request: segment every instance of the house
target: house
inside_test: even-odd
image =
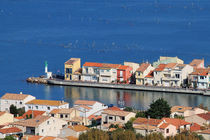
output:
[[[82,125],[76,125],[72,126],[69,126],[65,128],[61,129],[61,131],[59,137],[64,138],[70,136],[78,138],[80,134],[84,133],[89,130],[89,128]]]
[[[207,125],[209,125],[210,123],[210,112],[206,113],[196,114],[191,116],[185,117],[185,121],[191,122],[192,123],[196,123],[202,126]]]
[[[144,85],[147,84],[143,81],[146,81],[144,79],[154,68],[150,65],[152,64],[146,63],[142,63],[136,71],[135,73],[136,83],[138,85]]]
[[[71,126],[78,125],[85,125],[86,126],[91,125],[92,121],[91,123],[91,119],[90,121],[87,117],[83,117],[79,116],[80,117],[75,117],[68,121],[68,125],[73,125]]]
[[[210,138],[210,129],[206,129],[208,130],[204,130],[200,132],[197,133],[200,135],[202,135],[205,140],[209,140]]]
[[[22,138],[22,140],[65,140],[65,139],[57,137],[48,136],[44,136],[32,135],[24,135]]]
[[[80,74],[78,74],[80,70],[81,66],[81,62],[80,58],[72,58],[70,59],[64,63],[64,65],[65,71],[64,69],[65,75],[65,80],[76,80],[76,81],[80,80]]]
[[[205,67],[204,63],[204,59],[195,59],[188,65],[190,65],[195,69],[200,69],[200,68],[204,69]]]
[[[191,87],[201,89],[208,89],[209,87],[209,76],[210,70],[209,68],[207,69],[195,69],[195,71],[189,74],[189,82],[191,85]]]
[[[26,111],[30,110],[34,110],[45,111],[48,113],[52,111],[54,109],[65,108],[69,108],[69,103],[63,101],[49,100],[41,100],[35,99],[31,101],[30,101],[25,104],[25,109]]]
[[[148,74],[144,77],[144,81],[145,85],[153,86],[154,84],[154,71],[150,71],[149,74]]]
[[[29,110],[22,115],[23,119],[35,118],[40,115],[42,115],[46,116],[47,115],[45,111],[33,110]]]
[[[139,63],[129,62],[124,62],[124,65],[127,66],[131,67],[132,69],[132,73],[131,71],[132,74],[130,79],[130,83],[135,84],[136,82],[135,76],[135,72],[139,67]]]
[[[61,119],[56,118],[47,116],[38,116],[35,118],[29,119],[12,123],[9,125],[13,127],[18,127],[20,129],[24,132],[24,134],[32,135],[47,136],[52,136],[57,137],[59,134],[61,129],[67,125],[67,122]]]
[[[142,118],[140,117],[138,118],[133,122],[133,126],[136,132],[137,133],[138,133],[144,136],[151,133],[156,132],[158,132],[158,126],[157,128],[158,124],[162,121],[158,119],[152,119]]]
[[[0,125],[5,125],[14,121],[14,115],[7,112],[0,112]]]
[[[168,57],[160,56],[159,60],[153,63],[153,67],[155,68],[159,65],[162,64],[175,63],[180,64],[184,64],[184,61],[180,59],[177,57]]]
[[[97,101],[81,100],[76,100],[74,103],[74,108],[75,108],[80,111],[80,116],[83,117],[87,118],[88,117],[91,115],[101,115],[101,112],[105,109],[109,107],[107,106],[106,105],[102,103]]]
[[[205,113],[209,112],[205,110],[197,107],[193,107],[195,108],[185,110],[184,113],[184,117],[186,117],[191,116],[197,114]]]
[[[118,68],[117,69],[117,81],[121,83],[123,83],[121,82],[125,83],[129,84],[130,83],[130,79],[132,75],[132,67],[122,65]]]
[[[163,134],[164,137],[173,136],[177,134],[177,131],[176,126],[170,123],[161,123],[159,126],[158,124],[159,132]]]
[[[191,110],[192,108],[192,107],[178,106],[173,106],[171,109],[171,113],[170,117],[173,118],[177,116],[184,116],[184,112],[187,110]]]
[[[135,117],[136,114],[132,112],[122,111],[123,110],[118,111],[107,109],[105,109],[102,113],[102,120],[101,124],[103,125],[104,124],[112,124],[117,122],[118,123],[124,124],[128,122],[127,121],[131,120],[130,119],[130,118]]]
[[[2,96],[0,100],[0,111],[9,111],[9,109],[12,104],[18,108],[22,108],[25,107],[25,103],[35,99],[35,97],[31,95],[24,94],[23,95],[21,91],[20,94],[11,93],[7,93]]]
[[[201,130],[201,126],[196,123],[192,123],[190,127],[190,131],[193,132],[197,132]]]
[[[68,121],[75,117],[79,117],[80,116],[80,112],[77,110],[73,108],[63,108],[59,109],[54,109],[48,114],[52,117],[54,117]]]
[[[16,127],[12,127],[8,128],[0,129],[0,139],[3,139],[7,136],[11,136],[15,135],[19,137],[20,138],[23,134],[22,130]]]
[[[154,70],[153,74],[154,80],[154,85],[161,86],[162,84],[162,82],[163,72],[166,66],[166,64],[159,64]]]

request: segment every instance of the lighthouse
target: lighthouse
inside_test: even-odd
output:
[[[52,78],[52,72],[48,72],[48,64],[46,60],[45,63],[45,71],[46,77],[47,79]]]
[[[48,64],[46,60],[45,62],[45,73],[49,72],[48,71]]]

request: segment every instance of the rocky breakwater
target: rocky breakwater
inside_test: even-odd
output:
[[[47,79],[42,76],[38,77],[30,77],[26,79],[27,82],[32,83],[46,84],[47,84]]]

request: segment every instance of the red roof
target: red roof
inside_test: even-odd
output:
[[[119,111],[121,111],[121,109],[115,106],[108,108],[108,110]]]
[[[150,71],[148,75],[144,76],[147,78],[153,78],[154,76],[154,71]]]
[[[168,127],[170,124],[168,123],[164,123],[158,127],[161,129],[164,129]]]
[[[189,75],[194,75],[207,76],[209,71],[209,69],[205,69],[202,68],[198,69],[194,69],[196,70]]]
[[[32,113],[32,110],[29,110],[23,114],[23,118],[28,118],[26,116],[30,117],[32,114],[33,113],[33,118],[38,117],[36,116],[42,115],[46,112],[44,111],[33,110],[33,111]]]
[[[122,65],[118,64],[110,64],[104,63],[103,62],[102,67],[107,68],[118,68]]]
[[[23,116],[18,116],[20,117],[15,117],[15,119],[21,120],[19,119],[24,119]]]
[[[142,63],[136,71],[140,71],[143,72],[151,65],[148,63]]]
[[[124,70],[125,70],[129,68],[129,66],[126,66],[122,65],[117,69]]]
[[[167,64],[159,64],[158,67],[153,71],[163,71],[165,69],[166,65]]]
[[[206,113],[197,114],[198,116],[206,120],[210,120],[210,112]]]
[[[165,122],[173,125],[176,126],[176,129],[179,129],[179,127],[185,125],[189,125],[190,123],[180,119],[172,118],[162,118],[163,122],[165,119]]]
[[[190,127],[190,131],[193,132],[193,131],[197,131],[201,130],[201,126],[196,123],[193,123]]]
[[[152,119],[142,118],[140,117],[138,118],[132,123],[137,124],[146,124],[156,126],[162,121],[158,119]]]
[[[102,67],[102,63],[89,62],[85,62],[86,63],[82,65],[84,66],[91,67]]]
[[[98,101],[94,101],[84,100],[76,100],[74,103],[74,104],[79,105],[93,105]]]
[[[93,120],[91,119],[96,120],[103,118],[102,117],[102,116],[91,115],[87,118],[90,120]]]
[[[13,133],[22,132],[22,130],[18,128],[14,127],[12,127],[10,128],[0,129],[0,133],[6,134]]]

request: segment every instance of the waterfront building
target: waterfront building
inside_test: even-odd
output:
[[[136,71],[135,73],[136,83],[138,85],[145,85],[146,84],[144,79],[150,72],[151,71],[155,69],[150,65],[152,64],[148,63],[142,63]]]
[[[210,81],[209,77],[210,69],[205,69],[201,68],[203,69],[195,69],[195,71],[189,74],[189,82],[191,86],[191,87],[199,89],[208,89],[209,87],[209,79]]]
[[[72,126],[69,126],[62,129],[61,129],[59,137],[63,138],[71,136],[77,138],[79,138],[79,135],[83,133],[84,133],[89,130],[89,128],[85,126],[81,125],[76,125]]]
[[[14,115],[7,112],[0,112],[0,125],[8,125],[6,124],[10,123],[14,121]]]
[[[139,67],[139,63],[129,62],[124,62],[124,65],[127,66],[131,67],[132,69],[132,73],[136,73],[135,72]]]
[[[108,108],[109,107],[104,104],[100,102],[96,101],[80,100],[76,100],[74,104],[74,108],[80,111],[80,116],[83,117],[87,118],[92,115],[101,115],[101,113],[103,110]]]
[[[80,58],[72,58],[70,59],[64,63],[65,71],[64,69],[65,75],[65,80],[72,80],[76,81],[80,80],[80,75],[81,69],[80,71],[81,67],[81,62]]]
[[[24,135],[23,134],[22,130],[16,127],[9,127],[11,128],[6,128],[0,129],[0,139],[3,139],[7,136],[14,136],[14,135],[18,137],[17,139],[21,137],[20,136]]]
[[[131,79],[130,79],[132,75],[132,67],[128,66],[121,65],[118,69],[117,67],[117,81],[121,83],[124,83],[129,84]]]
[[[30,101],[25,104],[25,109],[26,111],[30,110],[34,110],[45,111],[48,113],[52,111],[54,109],[69,108],[69,103],[63,101],[49,100],[40,100],[37,99]]]
[[[210,112],[206,112],[206,113],[197,114],[186,117],[185,116],[185,121],[191,122],[192,123],[196,123],[202,126],[209,125],[210,123]]]
[[[0,111],[9,111],[9,109],[12,104],[18,108],[22,108],[25,107],[25,103],[35,99],[35,97],[31,95],[26,94],[22,94],[22,92],[19,93],[21,94],[11,93],[7,93],[1,97],[0,102]]]
[[[166,65],[167,64],[159,64],[154,70],[153,74],[154,78],[154,85],[159,86],[163,85],[162,84],[162,82],[163,72],[161,72],[165,69]]]
[[[153,63],[153,67],[155,68],[159,65],[162,64],[175,63],[180,64],[184,64],[184,61],[180,59],[177,57],[168,57],[160,56],[159,60]]]
[[[46,114],[47,116],[46,111],[33,110],[29,110],[26,112],[21,116],[19,117],[22,117],[24,119],[34,118],[40,115],[42,115],[46,116]]]
[[[154,71],[155,70],[151,71],[144,77],[144,81],[145,85],[153,86],[154,84]]]
[[[36,118],[24,120],[16,122],[10,124],[10,126],[19,128],[20,129],[24,132],[25,135],[31,135],[48,136],[52,136],[57,137],[60,133],[60,129],[61,129],[66,126],[67,126],[67,122],[64,120],[53,117],[45,116],[37,116]]]
[[[74,118],[75,117],[79,117],[80,116],[80,112],[77,110],[73,108],[63,108],[61,109],[53,109],[49,114],[49,116],[54,117],[68,121]]]
[[[190,65],[195,69],[204,69],[205,67],[204,63],[204,59],[195,59],[188,65]]]

